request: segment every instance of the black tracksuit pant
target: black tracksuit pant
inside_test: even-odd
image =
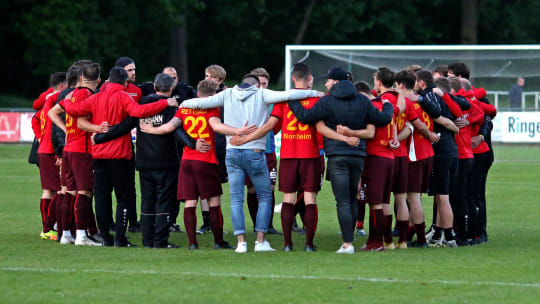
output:
[[[173,168],[156,171],[152,170],[139,170],[140,183],[141,189],[141,212],[142,242],[144,247],[166,247],[168,243],[170,222],[171,213],[170,215],[171,206],[177,203],[176,197],[177,191],[178,168]]]
[[[130,195],[130,181],[126,174],[130,168],[130,160],[126,159],[93,159],[95,183],[94,189],[96,217],[99,229],[104,239],[109,240],[113,240],[109,232],[110,218],[112,218],[112,191],[114,190],[117,202],[116,211],[116,240],[122,242],[126,241],[126,232],[128,220],[128,210]]]
[[[358,190],[358,186],[362,173],[364,162],[364,158],[359,156],[329,156],[327,164],[328,166],[328,176],[331,182],[332,188],[335,198],[337,206],[337,214],[344,242],[352,242],[358,213],[358,206],[356,197]]]

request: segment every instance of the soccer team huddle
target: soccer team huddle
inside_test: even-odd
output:
[[[68,244],[95,246],[137,247],[126,238],[126,232],[142,231],[142,245],[146,248],[179,248],[168,240],[170,231],[180,231],[177,221],[180,203],[184,201],[183,220],[191,251],[199,249],[197,235],[212,231],[215,249],[233,249],[238,253],[248,252],[243,206],[246,189],[248,209],[256,235],[254,252],[275,251],[266,239],[266,234],[281,234],[272,226],[275,206],[274,187],[276,183],[283,196],[280,211],[284,251],[293,251],[292,231],[305,231],[304,251],[317,251],[314,241],[318,218],[317,197],[325,178],[330,181],[335,198],[342,244],[336,253],[354,253],[353,236],[365,235],[364,224],[366,204],[368,208],[368,238],[360,250],[369,251],[431,247],[458,247],[487,242],[485,188],[488,171],[493,161],[490,135],[496,110],[486,98],[486,90],[472,86],[469,80],[470,71],[464,63],[453,63],[429,71],[415,65],[398,72],[380,66],[373,75],[372,86],[364,81],[354,81],[352,73],[338,67],[330,69],[325,77],[326,94],[313,90],[313,75],[305,63],[294,63],[291,78],[295,89],[277,92],[267,88],[271,75],[263,68],[257,68],[242,77],[242,82],[232,88],[225,87],[226,70],[217,64],[205,68],[205,78],[194,88],[180,81],[174,67],[165,67],[152,82],[135,85],[135,61],[121,56],[109,72],[107,80],[102,83],[100,65],[89,60],[78,60],[65,72],[52,73],[50,87],[34,101],[32,125],[36,139],[33,147],[39,168],[43,193],[40,203],[43,228],[41,238]],[[221,210],[222,183],[229,183],[231,221],[237,245],[232,247],[224,238],[224,220]],[[423,192],[433,196],[433,223],[427,231],[421,197]],[[135,170],[139,171],[141,204],[139,225],[136,207]],[[278,170],[273,136],[281,132],[281,145]],[[196,208],[200,202],[204,224],[197,230]],[[113,219],[112,191],[116,196],[116,211]],[[296,220],[298,213],[304,228],[299,229]],[[135,146],[130,132],[136,127]],[[394,209],[390,208],[391,192],[394,198]]]

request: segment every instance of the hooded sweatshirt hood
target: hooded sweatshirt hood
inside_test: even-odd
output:
[[[251,85],[250,87],[247,83],[243,83],[239,85],[235,85],[232,90],[232,95],[239,100],[243,102],[249,98],[252,95],[256,93],[258,89],[256,85]]]
[[[355,87],[354,86],[351,81],[346,80],[342,80],[335,84],[330,91],[330,95],[342,100],[348,100],[352,99],[358,94]]]

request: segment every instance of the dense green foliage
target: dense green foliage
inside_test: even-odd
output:
[[[536,303],[540,297],[540,251],[537,216],[540,211],[538,180],[540,169],[540,147],[496,146],[496,161],[489,175],[487,191],[489,243],[472,247],[452,249],[444,248],[412,249],[378,253],[359,252],[351,256],[334,254],[340,243],[334,200],[329,186],[326,182],[319,196],[319,223],[315,241],[320,251],[311,254],[301,251],[304,238],[294,233],[295,251],[238,255],[230,251],[211,250],[212,238],[210,234],[199,236],[201,250],[193,252],[187,250],[186,233],[174,233],[170,240],[183,246],[174,250],[96,248],[67,246],[39,239],[40,224],[39,207],[39,180],[37,167],[25,163],[29,145],[0,145],[0,220],[2,227],[0,238],[0,290],[3,303],[94,303],[99,302],[120,303],[175,302],[204,303],[489,303]],[[229,210],[229,197],[226,185],[223,206],[227,241],[233,241]],[[282,245],[282,237],[269,235],[269,241],[278,250]],[[431,199],[424,197],[428,224],[431,220]],[[130,234],[130,239],[140,245],[140,234]],[[253,250],[254,235],[248,234],[249,250]],[[354,245],[359,248],[365,237],[355,239]],[[279,215],[273,221],[279,228]],[[248,229],[252,225],[247,218]]]
[[[65,69],[76,59],[89,58],[102,64],[104,77],[116,58],[129,55],[136,61],[139,81],[150,80],[162,67],[171,63],[172,33],[175,28],[183,27],[187,35],[187,51],[189,67],[189,82],[193,84],[203,77],[203,68],[216,62],[226,68],[229,79],[236,79],[255,66],[265,66],[276,81],[282,70],[285,44],[293,44],[309,1],[261,0],[236,1],[218,0],[193,0],[125,1],[117,0],[79,1],[57,0],[44,1],[34,0],[9,0],[0,2],[0,32],[2,69],[0,84],[0,93],[34,97],[47,86],[48,74]],[[425,0],[403,1],[347,1],[313,0],[315,4],[307,25],[307,29],[300,42],[304,44],[459,44],[461,40],[461,1]],[[540,14],[540,4],[536,1],[474,0],[478,4],[477,15],[478,44],[518,43],[537,43],[540,39],[540,23],[536,22]]]

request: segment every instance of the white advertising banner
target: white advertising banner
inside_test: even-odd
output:
[[[22,142],[32,142],[34,138],[34,134],[32,128],[32,118],[34,114],[33,112],[24,112],[19,114],[21,119],[20,118],[21,123],[20,136],[19,140]]]
[[[515,143],[540,143],[540,112],[498,112],[496,117],[493,121],[494,128],[492,134],[492,142]]]

